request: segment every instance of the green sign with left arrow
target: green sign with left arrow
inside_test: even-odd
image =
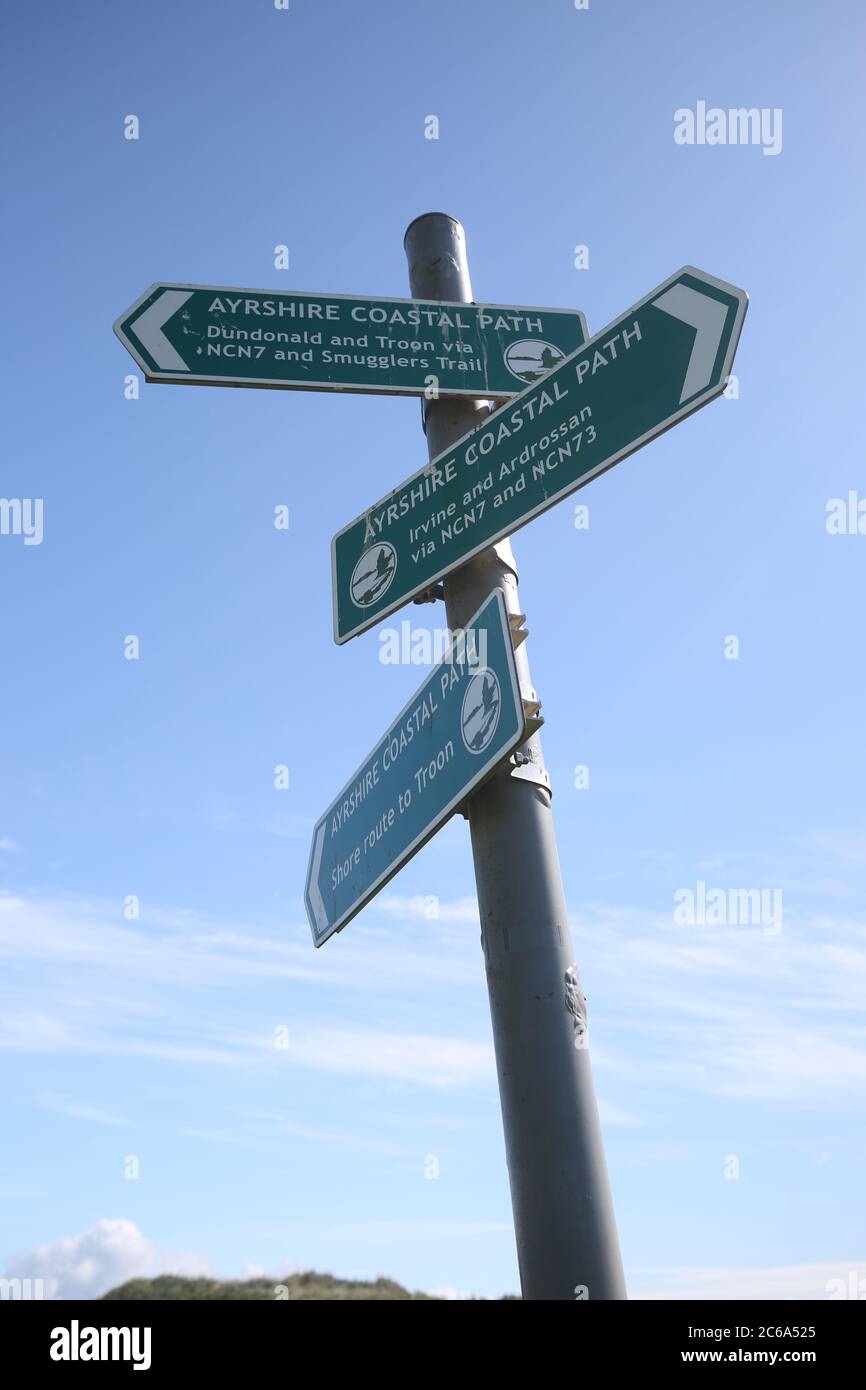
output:
[[[252,290],[161,283],[151,286],[116,322],[113,329],[151,382],[263,387],[381,394],[509,398],[546,373],[586,340],[586,321],[581,311]]]

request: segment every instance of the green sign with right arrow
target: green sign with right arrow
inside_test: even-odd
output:
[[[335,639],[339,644],[366,630],[485,548],[509,534],[724,391],[748,302],[746,292],[692,267],[685,267],[482,423],[337,534],[332,543]]]

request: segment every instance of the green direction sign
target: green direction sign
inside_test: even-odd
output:
[[[748,301],[745,292],[692,267],[684,267],[579,349],[541,380],[485,418],[482,423],[337,534],[332,541],[335,639],[339,644],[370,627],[486,547],[493,544],[720,394],[730,371]]]
[[[586,323],[582,312],[500,306],[251,290],[156,283],[115,322],[115,332],[151,382],[162,382],[420,395],[435,388],[440,395],[511,397],[547,372],[586,340]]]
[[[315,826],[304,898],[316,947],[351,919],[444,822],[473,789],[525,738],[525,716],[520,693],[508,617],[501,594],[496,592],[485,602],[462,631],[454,633],[450,648]]]

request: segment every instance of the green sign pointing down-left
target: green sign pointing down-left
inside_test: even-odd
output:
[[[305,897],[314,943],[319,946],[342,927],[367,903],[526,736],[526,717],[518,681],[510,623],[502,595],[497,591],[487,599],[462,631],[455,632],[447,652],[324,813],[314,828]]]

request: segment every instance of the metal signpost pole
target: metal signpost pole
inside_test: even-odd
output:
[[[536,732],[469,800],[468,809],[523,1298],[535,1300],[624,1300],[626,1292],[588,1052],[585,1006],[576,971],[540,741]],[[456,302],[473,300],[462,224],[445,214],[431,213],[412,221],[405,238],[413,297]],[[461,628],[496,588],[501,591],[516,634],[522,626],[514,558],[507,538],[480,553],[444,581],[449,628]],[[431,460],[486,418],[487,403],[475,400],[435,399],[425,402],[428,451]],[[516,653],[521,692],[530,706],[536,701],[524,644]]]

